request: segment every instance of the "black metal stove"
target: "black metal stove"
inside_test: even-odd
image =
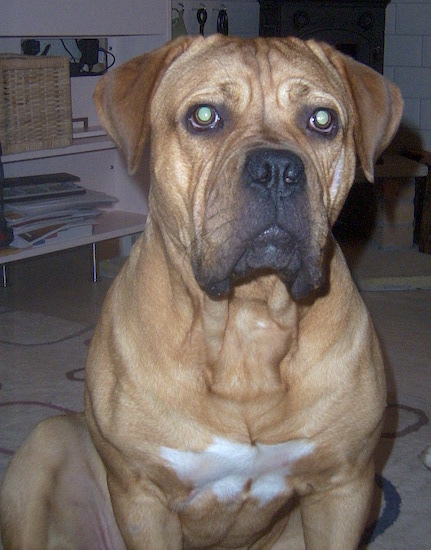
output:
[[[285,36],[292,35],[304,39],[313,38],[324,41],[335,46],[341,51],[350,55],[359,61],[366,64],[383,74],[385,18],[385,9],[391,0],[260,0],[260,36]]]

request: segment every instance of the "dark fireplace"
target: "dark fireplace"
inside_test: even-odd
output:
[[[331,44],[341,51],[366,64],[383,74],[385,17],[385,9],[391,0],[260,0],[260,36],[285,36],[292,35],[303,39],[314,38]]]

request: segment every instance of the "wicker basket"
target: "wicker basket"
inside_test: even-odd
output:
[[[72,140],[72,121],[70,91],[70,85],[69,62],[67,58],[48,56],[41,57],[6,54],[0,54],[0,138],[4,154],[62,147],[70,145]]]

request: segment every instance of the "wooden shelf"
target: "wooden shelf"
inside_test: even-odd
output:
[[[146,216],[117,210],[104,211],[101,216],[95,218],[92,235],[64,240],[51,244],[43,244],[22,249],[10,248],[0,250],[0,265],[24,259],[51,253],[63,250],[91,244],[111,239],[118,238],[142,232],[145,226]]]

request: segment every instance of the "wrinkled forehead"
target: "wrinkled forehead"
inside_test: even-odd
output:
[[[243,40],[239,39],[219,40],[215,37],[192,46],[170,67],[160,85],[159,92],[166,100],[166,95],[177,104],[184,102],[201,101],[207,96],[214,102],[226,102],[233,103],[239,107],[249,104],[251,100],[259,98],[263,100],[271,95],[278,102],[284,104],[305,96],[320,94],[324,97],[333,97],[335,101],[340,100],[340,83],[335,70],[329,63],[309,49],[305,43],[300,41],[261,39]]]

